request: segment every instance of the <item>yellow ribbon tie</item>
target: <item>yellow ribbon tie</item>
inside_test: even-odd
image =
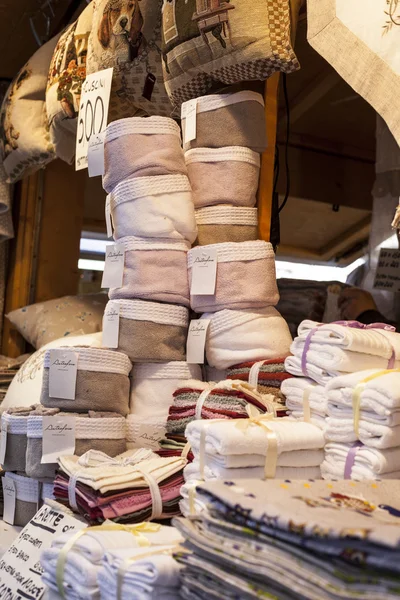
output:
[[[196,487],[194,486],[190,488],[189,488],[188,492],[189,508],[190,515],[195,515],[196,512],[195,507]]]
[[[274,417],[271,413],[260,414],[255,407],[251,405],[247,405],[246,410],[249,415],[249,419],[242,419],[237,421],[235,426],[246,434],[249,428],[253,426],[258,426],[264,428],[267,434],[268,443],[265,461],[264,470],[265,479],[271,479],[275,478],[277,465],[278,453],[278,448],[276,434],[268,425],[268,422],[274,421]]]
[[[191,449],[191,444],[188,442],[187,442],[182,450],[181,455],[181,457],[187,459],[187,457]]]
[[[303,395],[303,420],[308,423],[312,422],[311,421],[311,412],[309,399],[313,386],[309,386],[304,390]]]
[[[378,372],[365,378],[358,383],[353,390],[352,395],[353,419],[353,426],[355,434],[359,439],[360,412],[361,412],[361,395],[365,388],[367,383],[375,379],[388,374],[396,372],[400,373],[400,369],[386,369]]]

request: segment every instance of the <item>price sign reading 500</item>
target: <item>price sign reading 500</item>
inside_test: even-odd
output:
[[[82,87],[82,92],[79,110],[78,121],[76,145],[76,170],[87,168],[88,164],[88,148],[90,139],[93,135],[97,135],[106,129],[107,121],[108,111],[113,69],[111,68],[88,75]]]

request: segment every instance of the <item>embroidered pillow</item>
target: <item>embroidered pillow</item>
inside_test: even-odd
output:
[[[113,86],[109,108],[109,122],[125,117],[153,115],[170,116],[172,109],[163,82],[161,40],[161,14],[162,0],[93,0],[94,7],[93,24],[89,39],[87,67],[87,72],[91,73],[113,66]]]
[[[162,32],[163,42],[163,65],[165,85],[173,105],[177,106],[189,99],[204,95],[219,86],[228,85],[248,80],[264,80],[276,71],[289,73],[299,69],[299,64],[292,47],[291,34],[296,28],[301,0],[183,0],[163,0]]]
[[[2,104],[0,115],[1,124],[0,135],[1,149],[4,160],[4,166],[9,183],[13,183],[27,175],[36,171],[55,158],[54,148],[49,135],[46,112],[45,99],[46,84],[51,58],[59,36],[56,36],[41,47],[21,69],[10,85]]]

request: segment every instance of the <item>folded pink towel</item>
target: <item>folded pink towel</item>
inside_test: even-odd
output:
[[[186,152],[185,157],[189,177],[193,192],[193,199],[196,208],[224,203],[239,206],[254,207],[257,201],[256,196],[259,181],[260,161],[260,155],[248,148],[236,146],[219,148],[196,148]]]
[[[122,119],[110,123],[107,127],[104,146],[104,155],[105,169],[103,177],[103,187],[109,194],[121,181],[134,177],[175,174],[187,174],[181,143],[180,128],[171,118],[154,116],[152,117],[134,117]]]
[[[226,205],[218,205],[196,209],[195,215],[198,231],[197,239],[195,244],[200,246],[227,242],[242,242],[256,240],[258,236],[258,213],[257,208],[251,208]]]
[[[130,298],[145,299],[162,302],[175,303],[189,306],[189,290],[187,270],[187,251],[190,246],[187,242],[164,239],[150,239],[134,237],[124,237],[117,242],[125,247],[125,258],[123,284],[120,288],[110,288],[109,293],[110,299]]]
[[[279,295],[276,283],[275,262],[275,255],[271,244],[262,240],[239,243],[230,243],[214,244],[203,248],[215,249],[217,253],[217,271],[215,295],[190,295],[191,308],[196,312],[214,312],[229,308],[238,309],[262,308],[275,305],[279,299]],[[193,250],[188,252],[188,261],[189,283],[192,279]]]

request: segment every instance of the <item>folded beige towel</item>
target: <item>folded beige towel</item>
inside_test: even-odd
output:
[[[196,209],[195,215],[198,231],[197,239],[194,245],[201,245],[199,246],[228,242],[244,242],[258,239],[258,213],[257,208],[251,208],[226,205],[218,205]]]

